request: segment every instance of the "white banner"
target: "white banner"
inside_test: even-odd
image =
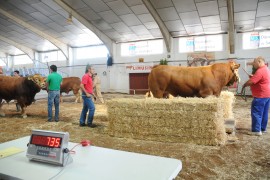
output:
[[[153,67],[153,63],[141,63],[137,64],[127,64],[125,65],[126,69],[126,72],[129,73],[147,73],[151,71]]]
[[[260,40],[259,47],[270,47],[270,32],[269,31],[267,32],[262,32],[258,33],[260,34]]]

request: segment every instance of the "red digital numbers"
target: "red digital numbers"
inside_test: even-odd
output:
[[[62,138],[58,137],[46,136],[36,135],[32,135],[31,144],[33,144],[43,146],[58,148],[61,146],[61,142]]]
[[[51,147],[59,147],[61,138],[57,137],[58,138],[54,137],[47,137],[47,145]]]

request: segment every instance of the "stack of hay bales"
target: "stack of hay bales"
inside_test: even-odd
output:
[[[205,145],[218,145],[226,143],[226,136],[224,124],[223,98],[209,97],[207,98],[185,98],[163,99],[150,98],[146,99],[126,99],[124,98],[111,100],[107,102],[108,108],[109,129],[109,134],[113,136],[137,139],[158,141],[167,142],[190,143]]]

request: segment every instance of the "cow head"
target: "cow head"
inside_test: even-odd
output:
[[[234,82],[240,82],[240,77],[238,71],[238,70],[240,66],[241,65],[236,63],[232,61],[230,63],[229,61],[231,72],[232,70],[232,77],[231,77],[229,82],[228,82],[226,86],[230,86],[233,85]]]
[[[35,74],[35,75],[30,76],[29,75],[28,80],[34,81],[33,82],[38,85],[41,89],[46,88],[46,78],[42,76],[39,74]]]

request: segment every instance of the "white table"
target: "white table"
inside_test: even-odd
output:
[[[53,179],[73,180],[77,179],[80,180],[84,179],[91,180],[166,180],[174,179],[181,170],[182,168],[182,164],[180,160],[169,158],[148,155],[128,152],[104,148],[92,146],[83,147],[80,145],[75,148],[76,154],[71,154],[73,162],[63,167],[39,162],[31,161],[26,157],[27,144],[29,141],[30,135],[22,138],[0,144],[0,150],[2,150],[11,147],[16,147],[24,149],[25,151],[11,156],[0,159],[0,179],[7,179],[8,175],[15,179],[17,178],[29,180],[38,180],[49,179],[61,171],[61,173]],[[76,143],[69,142],[69,149],[71,149]]]

